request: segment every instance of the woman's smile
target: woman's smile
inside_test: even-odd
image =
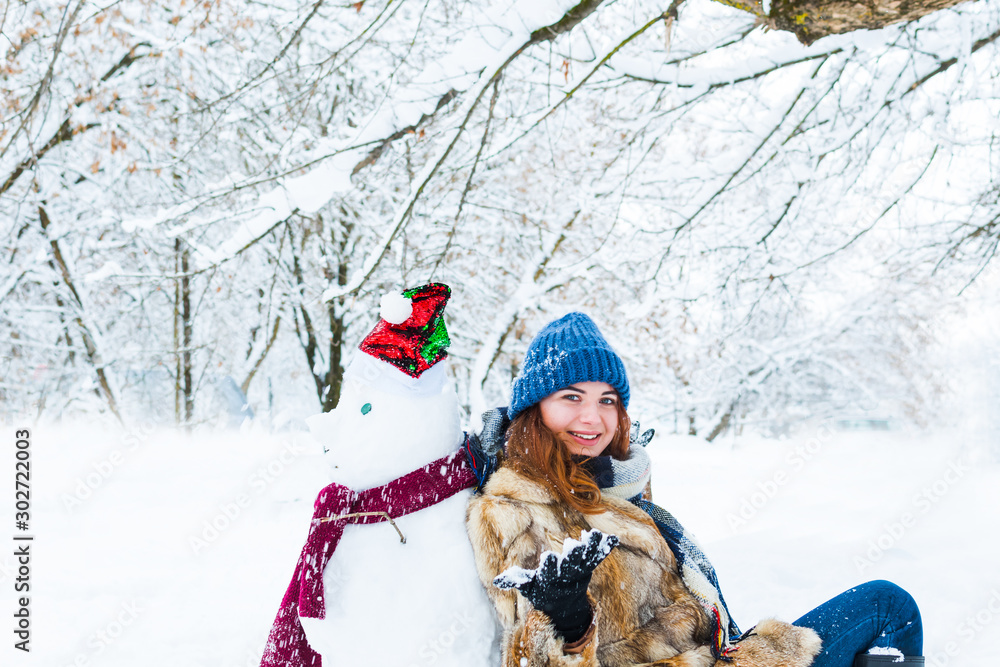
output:
[[[567,447],[571,454],[590,456],[599,456],[607,448],[615,434],[618,422],[618,394],[609,384],[602,382],[578,382],[553,393],[539,402],[543,422]]]

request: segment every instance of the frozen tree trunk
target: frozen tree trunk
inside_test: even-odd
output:
[[[99,349],[98,340],[85,319],[83,302],[80,297],[68,265],[65,260],[58,242],[56,238],[50,238],[51,257],[50,264],[52,268],[57,269],[72,300],[72,304],[76,312],[75,321],[81,333],[88,361],[94,369],[100,389],[110,410],[120,423],[124,423],[118,409],[117,402],[105,372],[106,364]],[[40,224],[47,236],[51,222],[44,207],[38,207]],[[66,336],[67,344],[71,346],[71,340],[67,329]]]
[[[174,324],[174,336],[176,367],[175,382],[175,414],[178,425],[183,422],[189,431],[193,419],[194,405],[191,350],[193,327],[191,308],[189,267],[190,257],[188,248],[182,247],[181,239],[175,239],[175,268],[178,261],[180,278],[175,283]]]
[[[713,442],[717,437],[728,429],[730,424],[735,403],[733,403],[727,411],[722,416],[716,425],[709,434],[706,439],[709,442]]]
[[[251,368],[243,382],[241,383],[240,388],[244,395],[248,393],[251,382],[262,365],[277,339],[281,323],[281,315],[275,317],[270,335],[265,344],[264,348]]]
[[[175,422],[178,427],[181,423],[182,399],[181,379],[183,373],[179,351],[181,346],[180,339],[180,281],[175,279],[174,284],[173,319],[173,328],[174,372],[174,410]],[[179,257],[181,240],[175,237],[174,246],[174,274],[179,273]]]
[[[324,303],[325,315],[329,324],[329,346],[326,360],[322,357],[320,330],[310,315],[303,297],[306,289],[306,282],[302,266],[302,256],[306,248],[306,237],[310,232],[305,232],[297,247],[291,225],[286,225],[292,262],[292,274],[296,288],[295,302],[292,307],[295,314],[295,328],[316,386],[317,396],[323,412],[329,412],[337,406],[341,393],[344,370],[347,299],[344,293]],[[327,260],[323,269],[325,279],[342,287],[347,283],[351,253],[349,249],[352,243],[355,226],[344,209],[328,230],[329,234],[328,244],[322,252]],[[322,230],[325,224],[321,215],[316,218],[317,225]]]
[[[870,0],[862,2],[854,2],[850,0],[773,0],[769,15],[765,16],[760,2],[737,0],[717,0],[725,4],[731,5],[757,15],[761,21],[776,29],[793,32],[801,43],[808,46],[822,37],[865,29],[879,29],[896,23],[914,21],[936,11],[957,5],[966,0]]]
[[[190,261],[189,250],[185,247],[181,256],[181,264],[182,274],[181,285],[182,307],[181,311],[183,324],[182,335],[183,350],[182,354],[184,407],[185,422],[189,430],[193,418],[194,404],[191,351],[193,328],[190,292],[189,259]]]
[[[334,409],[339,402],[343,380],[343,354],[345,324],[344,320],[345,308],[345,297],[341,296],[328,303],[328,312],[330,324],[330,362],[325,381],[326,387],[326,397],[321,397],[324,412],[328,412]],[[339,264],[337,277],[338,285],[343,286],[348,278],[347,265],[346,261],[342,260]]]

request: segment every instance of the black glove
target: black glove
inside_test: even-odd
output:
[[[591,623],[591,611],[586,595],[593,571],[619,542],[618,537],[593,530],[581,534],[580,542],[567,538],[562,555],[549,551],[541,554],[540,565],[533,571],[514,566],[499,575],[493,580],[493,585],[502,590],[516,588],[535,608],[549,616],[557,632],[569,643],[576,641],[585,634]]]
[[[644,447],[646,447],[654,435],[654,429],[650,429],[640,434],[640,427],[638,421],[633,421],[630,433],[630,445],[638,444]]]
[[[500,407],[482,414],[483,428],[479,434],[471,433],[466,434],[464,449],[467,460],[477,479],[477,487],[475,491],[479,492],[499,465],[499,456],[503,449],[506,437],[506,431],[511,421],[507,418],[507,407]]]

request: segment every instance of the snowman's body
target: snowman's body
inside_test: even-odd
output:
[[[325,619],[300,618],[310,646],[323,657],[323,667],[361,664],[406,667],[485,667],[499,664],[498,630],[494,610],[479,580],[465,527],[465,509],[472,492],[469,488],[427,508],[394,520],[406,539],[405,545],[389,522],[346,525],[340,542],[323,572]],[[443,364],[437,364],[417,378],[411,378],[386,363],[359,353],[346,376],[340,401],[335,411],[308,420],[313,433],[327,449],[332,481],[359,491],[384,484],[458,450],[462,442],[455,394],[445,381]]]

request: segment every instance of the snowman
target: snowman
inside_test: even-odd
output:
[[[311,433],[326,448],[332,483],[319,492],[307,541],[269,637],[261,667],[336,667],[361,664],[409,667],[488,667],[499,664],[499,635],[493,607],[479,581],[465,527],[465,509],[477,479],[466,461],[455,393],[447,379],[443,363],[449,339],[442,315],[451,290],[443,284],[430,284],[382,298],[381,319],[361,344],[345,372],[340,401],[333,411],[308,419]]]

